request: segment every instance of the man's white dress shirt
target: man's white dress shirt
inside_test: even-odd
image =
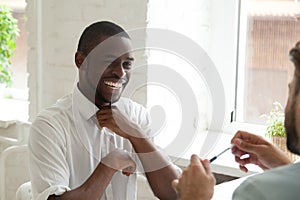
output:
[[[134,151],[129,141],[104,128],[100,130],[97,126],[96,118],[95,114],[99,109],[81,93],[77,86],[72,93],[58,100],[56,104],[40,113],[32,125],[29,140],[30,170],[31,180],[34,198],[38,200],[45,200],[51,194],[60,195],[69,190],[74,189],[82,184],[92,173],[102,158],[116,148],[126,149],[129,153]],[[124,176],[121,172],[117,172],[108,186],[102,199],[127,200],[132,200],[136,199],[136,174]],[[115,105],[133,121],[140,125],[145,130],[149,129],[149,116],[144,107],[126,98],[121,98]]]

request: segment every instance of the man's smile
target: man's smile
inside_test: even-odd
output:
[[[123,84],[121,83],[123,82],[118,82],[108,81],[104,81],[104,84],[108,86],[114,88],[112,89],[117,89],[121,88]]]
[[[113,90],[118,90],[124,88],[128,81],[126,79],[120,78],[122,79],[106,79],[102,81],[103,85],[107,86],[108,87]]]

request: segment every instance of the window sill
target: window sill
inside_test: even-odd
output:
[[[11,121],[16,120],[24,122],[27,122],[29,118],[28,112],[29,108],[29,102],[24,100],[12,99],[0,98],[0,111],[1,109],[0,116],[0,120],[3,121]]]

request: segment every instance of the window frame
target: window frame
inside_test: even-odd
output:
[[[238,113],[237,105],[241,106],[243,98],[238,98],[238,94],[240,94],[240,91],[244,89],[245,79],[240,80],[243,75],[245,71],[245,65],[240,63],[244,62],[243,55],[245,55],[245,51],[241,51],[242,47],[245,47],[246,42],[241,44],[242,38],[246,41],[247,19],[247,12],[245,12],[247,4],[241,2],[246,2],[241,0],[237,0],[237,4],[236,28],[237,34],[235,39],[236,43],[235,65],[234,69],[235,77],[234,85],[231,86],[234,88],[233,101],[229,103],[233,104],[233,108],[227,108],[227,110],[230,110],[230,122],[226,121],[223,130],[223,132],[234,135],[238,130],[245,130],[259,135],[264,136],[265,131],[266,129],[266,125],[257,124],[253,123],[241,122],[237,121],[238,117],[244,113]],[[227,96],[228,99],[232,99],[229,97]]]
[[[235,87],[234,102],[234,107],[231,113],[231,121],[230,125],[226,126],[225,127],[226,132],[230,132],[237,130],[245,130],[256,133],[260,135],[264,136],[265,131],[267,125],[263,125],[254,123],[240,122],[238,120],[243,114],[241,111],[244,109],[239,109],[238,106],[243,106],[244,102],[243,103],[243,98],[239,97],[242,94],[244,94],[245,79],[244,78],[245,68],[245,64],[246,44],[248,16],[247,15],[247,7],[250,1],[246,0],[247,1],[238,0],[237,33],[236,42],[237,40],[236,51],[236,75],[234,89]],[[286,105],[281,105],[284,107]]]

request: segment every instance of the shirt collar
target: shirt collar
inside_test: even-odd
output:
[[[76,109],[81,113],[84,118],[84,119],[88,120],[95,115],[95,114],[99,109],[100,108],[96,107],[94,103],[93,103],[86,97],[84,95],[79,89],[77,85],[74,89],[74,104]]]

